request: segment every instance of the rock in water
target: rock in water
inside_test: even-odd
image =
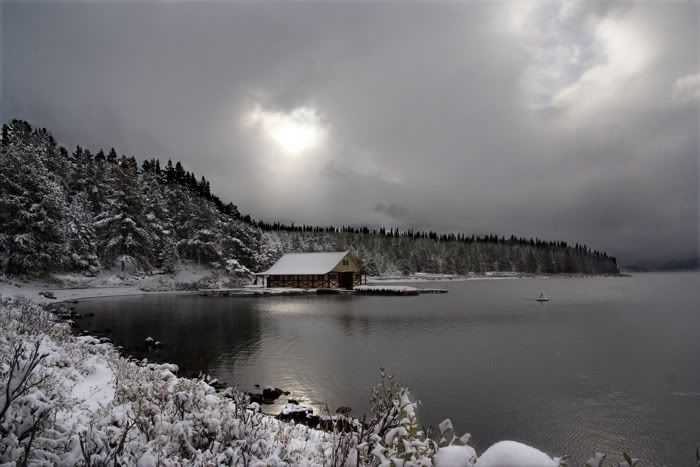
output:
[[[267,387],[263,389],[262,394],[265,399],[274,400],[275,400],[281,396],[283,392],[283,390],[276,388],[271,387]]]

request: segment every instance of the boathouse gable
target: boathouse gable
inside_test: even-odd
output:
[[[332,272],[361,272],[361,267],[359,261],[351,254],[349,253],[333,268]]]

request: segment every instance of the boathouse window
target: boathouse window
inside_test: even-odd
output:
[[[347,260],[342,260],[342,265],[345,266],[349,265],[349,261]]]

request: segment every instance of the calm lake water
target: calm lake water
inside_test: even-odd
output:
[[[175,295],[158,295],[82,301],[76,310],[96,315],[83,321],[87,329],[111,328],[115,343],[128,347],[140,345],[148,335],[165,343],[164,349],[148,357],[181,365],[183,372],[203,370],[229,384],[253,391],[255,384],[276,386],[292,391],[292,397],[310,405],[351,406],[355,416],[367,411],[370,388],[377,382],[380,365],[411,388],[412,394],[423,402],[418,415],[424,424],[435,424],[450,417],[458,432],[470,432],[479,453],[496,440],[512,439],[531,444],[552,454],[570,454],[577,466],[596,449],[618,458],[622,448],[641,458],[646,466],[694,465],[695,448],[700,445],[700,273],[664,273],[615,278],[574,278],[466,281],[446,283],[449,294],[410,297],[324,296],[250,298],[221,298]],[[542,289],[552,300],[541,304],[534,300]]]

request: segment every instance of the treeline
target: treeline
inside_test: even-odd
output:
[[[308,251],[351,250],[359,257],[368,273],[374,275],[404,275],[419,272],[454,274],[480,273],[489,271],[500,272],[522,272],[534,274],[618,274],[619,269],[615,258],[581,244],[569,245],[565,242],[545,241],[537,238],[509,237],[493,235],[469,235],[462,233],[442,233],[409,229],[343,226],[339,228],[263,222],[256,223],[267,234],[267,244],[274,245],[272,256],[288,251]]]
[[[178,162],[174,165],[170,160],[162,170],[158,159],[145,160],[140,170],[134,157],[118,156],[116,150],[92,152],[79,146],[71,152],[57,145],[53,137],[44,129],[33,129],[27,122],[14,120],[2,127],[0,147],[0,264],[2,271],[17,274],[39,275],[58,271],[76,271],[91,275],[114,266],[141,271],[174,271],[179,260],[192,260],[234,273],[257,268],[261,260],[261,231],[242,218],[234,204],[224,204],[212,194],[209,182],[203,176],[199,180]]]
[[[521,272],[533,274],[617,274],[619,270],[615,258],[581,245],[570,246],[563,242],[546,242],[538,239],[506,238],[494,236],[470,236],[458,234],[413,233],[392,231],[386,232],[363,229],[329,230],[281,230],[267,230],[264,242],[269,250],[268,256],[276,257],[283,252],[350,250],[360,259],[366,272],[372,275],[404,275],[419,272],[451,274],[460,274],[492,272]]]
[[[0,270],[14,274],[40,275],[54,272],[71,271],[93,274],[115,267],[148,272],[173,272],[181,260],[190,260],[235,274],[267,268],[285,252],[350,250],[358,256],[369,274],[406,274],[420,272],[463,274],[471,272],[504,271],[553,274],[560,273],[618,273],[616,259],[582,245],[569,246],[565,243],[494,235],[476,236],[456,233],[345,226],[339,228],[259,222],[241,214],[235,204],[222,202],[212,191],[209,181],[185,169],[181,163],[170,160],[163,166],[158,158],[146,159],[139,168],[134,156],[119,155],[115,149],[92,151],[78,146],[71,152],[59,146],[45,129],[33,129],[27,122],[14,120],[2,127],[0,146]]]
[[[275,223],[267,223],[263,221],[259,221],[255,224],[264,231],[284,232],[321,233],[362,234],[393,238],[426,239],[442,242],[487,243],[526,246],[537,248],[558,248],[565,249],[569,248],[568,243],[563,241],[545,241],[538,238],[526,238],[513,235],[509,237],[502,236],[500,237],[494,234],[480,235],[457,233],[440,233],[432,231],[418,231],[411,229],[377,228],[345,226],[338,228],[330,226],[324,227],[305,225],[298,226],[293,223],[289,224]],[[572,247],[577,254],[584,256],[592,256],[607,260],[616,261],[615,257],[609,257],[606,253],[596,250],[591,250],[585,245],[577,243]]]
[[[177,161],[174,166],[171,159],[169,159],[165,168],[161,169],[159,159],[152,158],[143,162],[142,167],[143,172],[151,173],[158,177],[160,181],[170,184],[177,184],[188,189],[192,192],[212,202],[219,211],[232,217],[239,218],[240,214],[236,205],[231,202],[224,204],[219,197],[212,193],[209,181],[203,176],[198,180],[194,173],[185,170],[180,161]],[[252,220],[249,215],[245,215],[242,219],[250,224]]]

